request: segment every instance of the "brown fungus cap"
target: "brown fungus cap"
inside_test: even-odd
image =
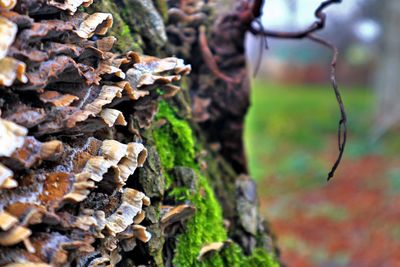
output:
[[[79,9],[93,4],[91,0],[36,0],[0,1],[0,137],[0,266],[68,266],[75,262],[87,266],[114,266],[121,260],[123,252],[131,251],[139,244],[150,241],[151,235],[146,225],[151,214],[142,209],[152,204],[149,197],[132,187],[135,172],[144,165],[148,155],[147,148],[139,135],[134,137],[127,133],[132,129],[139,133],[140,128],[149,127],[153,121],[159,100],[174,96],[180,89],[178,81],[190,72],[190,65],[175,57],[161,58],[143,55],[135,52],[115,53],[113,47],[117,40],[114,36],[106,35],[113,23],[112,15],[108,13],[87,14]]]

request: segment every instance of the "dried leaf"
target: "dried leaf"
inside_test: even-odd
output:
[[[229,240],[228,241],[222,242],[216,242],[208,244],[202,247],[197,258],[200,261],[205,257],[211,253],[213,252],[217,252],[221,250],[226,246],[231,243],[233,242]]]

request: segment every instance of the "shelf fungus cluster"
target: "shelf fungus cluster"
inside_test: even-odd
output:
[[[136,169],[142,167],[147,157],[147,150],[138,131],[150,125],[157,108],[157,100],[173,96],[180,88],[175,84],[192,69],[181,60],[173,57],[161,59],[132,52],[117,54],[112,52],[116,37],[106,35],[113,23],[113,16],[108,13],[88,14],[80,11],[92,4],[92,0],[0,0],[0,247],[0,266],[63,266],[67,265],[88,266],[105,266],[118,264],[124,252],[133,251],[139,242],[148,242],[152,235],[143,223],[146,218],[145,207],[151,206],[150,198],[140,191],[132,180]]]

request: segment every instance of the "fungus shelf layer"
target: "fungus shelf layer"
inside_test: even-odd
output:
[[[97,266],[118,264],[124,253],[134,250],[138,242],[147,243],[152,237],[146,226],[141,225],[146,218],[144,208],[152,205],[149,197],[133,186],[135,171],[145,163],[148,153],[141,137],[135,134],[137,117],[141,119],[143,128],[150,125],[156,111],[153,107],[161,97],[171,97],[179,91],[178,81],[192,69],[181,60],[173,57],[161,58],[147,56],[131,51],[121,54],[112,51],[117,38],[106,34],[113,24],[113,14],[99,12],[88,14],[81,10],[91,5],[93,1],[46,1],[36,0],[6,1],[0,0],[0,96],[1,100],[0,143],[0,265],[64,266],[71,264]]]

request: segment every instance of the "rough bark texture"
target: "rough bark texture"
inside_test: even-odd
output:
[[[243,25],[236,25],[237,13],[219,14],[209,1],[173,1],[127,0],[69,1],[21,0],[16,3],[0,0],[1,13],[0,22],[0,105],[1,109],[0,130],[0,265],[19,266],[140,266],[278,266],[276,251],[268,228],[259,216],[255,183],[248,177],[242,142],[243,119],[248,106],[249,86],[245,66]],[[206,37],[219,69],[229,77],[214,74],[201,40]]]

